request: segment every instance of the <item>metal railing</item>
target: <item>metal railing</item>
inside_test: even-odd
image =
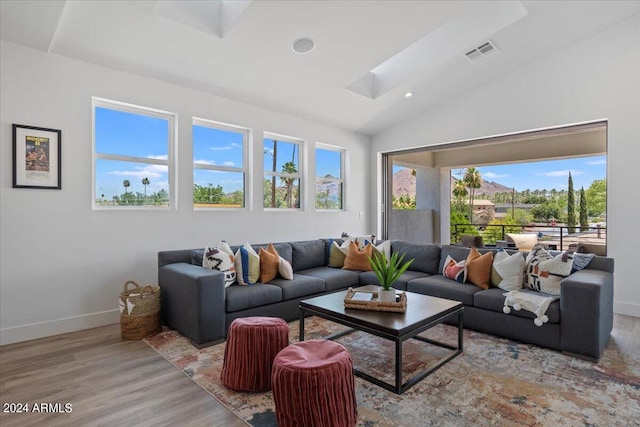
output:
[[[461,224],[451,224],[451,243],[460,242],[462,235],[470,234],[483,236],[486,245],[495,245],[497,241],[505,241],[508,233],[522,234],[523,233],[537,233],[540,241],[555,249],[563,250],[574,244],[585,243],[606,246],[606,226],[599,225],[584,227],[578,226],[570,227],[565,225],[549,224],[528,224],[524,225],[512,224],[481,224],[463,223]],[[496,228],[500,229],[499,233],[494,231],[487,231]],[[501,239],[495,239],[498,235]]]

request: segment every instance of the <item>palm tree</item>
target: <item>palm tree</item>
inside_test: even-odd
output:
[[[125,187],[125,194],[127,194],[127,190],[130,185],[130,181],[125,179],[123,182],[123,186]]]
[[[285,200],[288,208],[293,208],[293,184],[296,178],[292,177],[281,177],[281,179],[285,184],[286,189]],[[282,172],[289,174],[294,174],[298,172],[296,166],[294,162],[286,162],[282,168]]]
[[[465,184],[462,180],[456,180],[454,186],[452,193],[455,198],[459,210],[462,211],[463,200],[468,194]]]
[[[476,168],[472,167],[467,169],[464,175],[463,180],[464,184],[469,188],[469,219],[470,223],[473,223],[473,203],[475,190],[481,187],[482,181],[481,174]]]
[[[142,179],[142,183],[144,186],[144,194],[146,200],[147,194],[146,189],[147,187],[150,183],[149,179],[146,177]]]

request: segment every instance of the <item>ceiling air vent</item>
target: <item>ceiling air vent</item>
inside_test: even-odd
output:
[[[497,50],[497,46],[490,40],[469,51],[465,55],[470,62],[474,62],[491,53]]]

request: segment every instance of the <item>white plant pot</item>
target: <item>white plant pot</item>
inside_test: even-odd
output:
[[[395,302],[396,298],[396,290],[392,288],[389,290],[385,290],[381,287],[378,291],[378,298],[380,302]]]

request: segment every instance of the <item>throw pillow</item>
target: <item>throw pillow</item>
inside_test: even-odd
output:
[[[251,246],[249,243],[247,243],[236,252],[235,257],[236,276],[239,285],[253,285],[258,281],[260,273],[260,260],[259,256]]]
[[[332,240],[331,241],[329,256],[329,260],[328,267],[341,268],[344,266],[344,261],[348,252],[351,239],[347,239],[340,245],[336,242]]]
[[[596,255],[592,253],[577,253],[573,252],[573,261],[571,273],[582,270],[587,267],[592,260]]]
[[[259,283],[267,283],[277,277],[279,268],[280,260],[280,256],[275,248],[272,243],[269,243],[267,250],[260,248],[258,253],[260,260],[260,268]]]
[[[449,255],[448,255],[445,261],[444,266],[442,273],[444,277],[454,280],[459,283],[464,283],[466,279],[466,270],[465,266],[466,260],[463,260],[458,262]]]
[[[345,258],[343,269],[351,270],[366,271],[372,271],[369,258],[372,257],[372,248],[371,244],[366,245],[362,250],[359,249],[357,244],[352,240],[349,244],[349,250]]]
[[[491,276],[491,268],[493,260],[493,252],[488,252],[481,255],[475,247],[472,247],[470,252],[466,260],[466,281],[475,285],[483,289],[488,289]]]
[[[377,245],[373,246],[372,247],[372,251],[374,255],[377,253],[384,254],[385,257],[387,261],[390,261],[391,255],[391,242],[388,240],[386,240]]]
[[[281,257],[279,257],[279,262],[278,271],[281,277],[282,276],[284,279],[289,280],[293,280],[293,270],[291,264],[285,259]]]
[[[491,284],[507,291],[522,289],[525,261],[521,253],[516,253],[510,256],[507,252],[500,250],[495,254],[491,271]]]
[[[221,242],[218,246],[208,246],[204,248],[203,256],[202,267],[210,269],[214,269],[220,271],[224,274],[224,278],[225,288],[236,282],[236,271],[233,254],[230,248],[225,242]]]
[[[561,289],[561,281],[571,273],[573,261],[573,254],[570,252],[565,252],[555,256],[546,251],[543,247],[536,245],[528,255],[526,261],[526,279],[525,286],[530,289],[550,295],[559,296]]]
[[[359,249],[363,249],[366,245],[368,243],[376,242],[375,241],[375,235],[372,234],[368,235],[351,236],[346,233],[342,233],[344,238],[348,238],[353,241],[357,243]]]

